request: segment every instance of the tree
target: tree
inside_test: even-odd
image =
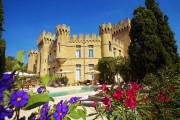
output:
[[[3,18],[3,13],[4,15],[3,10],[2,0],[0,0],[0,77],[1,75],[5,70],[5,48],[6,44],[4,40],[2,38],[3,24],[4,19]]]
[[[115,58],[109,57],[103,57],[105,58],[101,58],[98,62],[98,69],[100,72],[100,83],[104,83],[111,84],[114,82],[114,77],[117,71],[116,70],[116,62]]]
[[[151,10],[153,13],[156,19],[157,23],[157,34],[159,37],[169,57],[169,59],[168,57],[170,63],[168,64],[175,64],[179,62],[179,58],[177,50],[177,47],[175,39],[174,34],[171,29],[168,23],[168,19],[167,15],[164,15],[159,6],[157,2],[155,1],[157,0],[146,0],[145,4],[146,4],[147,9]]]
[[[7,56],[6,58],[5,71],[13,71],[13,68],[17,61],[14,57],[10,56]]]
[[[146,73],[153,73],[157,72],[158,69],[161,68],[169,62],[168,56],[162,44],[158,35],[156,34],[158,30],[157,27],[158,24],[154,15],[152,11],[143,7],[138,7],[134,12],[134,17],[132,18],[131,25],[130,35],[131,41],[129,48],[129,53],[130,65],[134,75],[134,80],[142,80],[144,77]]]

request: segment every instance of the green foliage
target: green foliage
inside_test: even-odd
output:
[[[4,40],[0,38],[0,77],[3,72],[4,74],[5,68],[5,52],[6,42]]]
[[[17,56],[17,61],[20,63],[24,63],[24,56],[25,52],[23,50],[19,50],[21,51],[18,51]]]
[[[5,29],[3,29],[4,15],[3,5],[3,1],[1,0],[0,1],[0,38],[2,38],[2,31]]]
[[[156,74],[147,74],[143,81],[145,85],[149,86],[150,90],[149,91],[149,96],[151,103],[152,106],[150,110],[153,111],[154,111],[152,117],[160,119],[176,119],[179,117],[180,113],[179,111],[180,107],[180,77],[179,66],[177,65],[173,65],[175,66],[167,67],[164,69],[159,70]],[[163,92],[165,95],[169,100],[170,101],[164,102],[160,101],[160,99],[159,94]]]
[[[5,71],[13,71],[13,69],[14,71],[13,66],[15,66],[16,62],[17,62],[15,58],[11,56],[7,56],[6,59]]]
[[[134,17],[132,18],[131,25],[130,35],[131,41],[129,48],[129,55],[131,67],[135,76],[134,76],[136,80],[142,80],[146,74],[147,73],[153,73],[157,72],[157,70],[163,67],[169,63],[168,55],[165,50],[162,44],[158,35],[157,34],[157,26],[158,24],[154,15],[152,11],[147,9],[143,7],[138,7],[134,12]]]
[[[41,82],[43,86],[47,86],[50,80],[50,79],[49,75],[45,75],[41,77]]]
[[[49,101],[54,101],[52,97],[49,97],[47,93],[42,93],[44,94],[38,94],[30,96],[28,103],[25,107],[26,110],[29,110],[40,106],[44,104]]]
[[[115,59],[117,59],[116,68],[119,74],[120,74],[124,81],[132,81],[133,80],[133,76],[131,66],[130,68],[130,63],[129,59],[125,58],[119,58],[121,57],[117,58]]]
[[[71,104],[70,106],[69,104],[69,109],[68,116],[67,116],[70,120],[73,119],[77,119],[80,120],[78,119],[86,120],[86,109],[83,109],[83,107],[78,107],[78,104]]]
[[[114,76],[116,73],[116,59],[111,57],[105,57],[100,59],[99,58],[98,65],[98,69],[100,72],[100,83],[105,83],[112,84],[114,81]]]
[[[179,62],[178,60],[179,58],[177,50],[176,40],[175,39],[174,34],[170,27],[168,23],[168,19],[167,15],[164,14],[161,10],[157,2],[155,1],[157,0],[146,0],[146,5],[147,9],[148,9],[152,11],[156,19],[157,23],[157,34],[159,37],[163,45],[165,50],[167,53],[169,57],[168,56],[169,62],[169,64],[175,64]]]

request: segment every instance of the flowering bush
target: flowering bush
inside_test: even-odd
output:
[[[146,97],[145,98],[145,94],[143,92],[143,87],[138,84],[138,83],[133,82],[131,83],[121,83],[118,85],[114,85],[110,87],[112,88],[108,88],[107,85],[103,84],[102,87],[102,92],[100,92],[98,96],[103,96],[103,102],[102,100],[103,105],[99,103],[99,106],[97,103],[96,110],[102,114],[106,114],[107,118],[111,120],[120,120],[139,119],[142,117],[142,113],[145,113],[145,111],[140,108],[147,105],[149,105],[144,102]]]
[[[26,117],[24,116],[20,118],[20,110],[28,110],[36,108],[39,108],[28,117],[28,119],[33,120],[52,120],[50,119],[57,120],[62,120],[81,119],[85,120],[86,118],[86,109],[82,106],[80,106],[80,102],[79,101],[80,97],[73,97],[66,101],[61,100],[59,103],[52,106],[49,105],[49,101],[54,101],[52,97],[49,96],[44,86],[42,86],[37,89],[37,93],[32,91],[26,92],[23,90],[17,89],[16,84],[16,79],[13,72],[12,74],[8,75],[9,74],[4,74],[2,78],[0,80],[0,120],[4,120],[7,118],[11,118],[15,120],[25,120],[27,116]]]

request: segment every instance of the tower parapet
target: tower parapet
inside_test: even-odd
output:
[[[43,43],[46,42],[44,43],[48,42],[46,43],[52,43],[54,41],[55,37],[55,35],[50,32],[47,32],[43,31],[39,37],[38,41],[37,45],[38,43],[38,46]]]
[[[28,53],[28,57],[32,55],[37,55],[38,53],[38,51],[36,50],[30,50]]]
[[[81,43],[86,42],[84,41],[89,42],[100,42],[101,41],[100,36],[97,36],[97,35],[93,33],[94,34],[78,34],[80,35],[75,34],[71,36],[70,42],[74,42],[77,43],[75,42]]]
[[[58,35],[69,35],[70,33],[70,27],[65,24],[61,24],[63,25],[57,25],[56,27],[56,31]]]
[[[108,24],[105,23],[103,25],[102,23],[99,27],[100,34],[107,33],[112,33],[113,27],[114,26],[110,23],[106,23]]]
[[[122,23],[120,21],[120,24],[114,25],[113,28],[113,35],[119,34],[121,32],[125,31],[130,30],[131,26],[131,22],[129,18],[125,19]]]

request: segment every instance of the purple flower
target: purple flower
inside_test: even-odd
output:
[[[13,74],[3,74],[3,76],[0,80],[0,84],[1,88],[0,86],[0,92],[2,92],[7,89],[8,89],[12,86],[12,82],[13,84],[15,80],[14,73],[16,72],[11,73]]]
[[[39,87],[37,90],[37,91],[39,94],[44,92],[45,90],[45,88],[43,87]]]
[[[65,102],[61,101],[57,104],[56,109],[54,113],[54,116],[55,120],[63,120],[63,119],[68,112],[69,110],[68,106]]]
[[[0,105],[2,103],[3,99],[3,93],[0,92]]]
[[[2,106],[0,106],[0,120],[5,120],[5,116],[6,117],[10,118],[8,119],[12,118],[14,111],[12,110],[8,110]]]
[[[11,96],[11,104],[15,106],[16,107],[23,107],[26,103],[27,105],[28,99],[28,93],[23,91],[19,91],[21,90],[14,92]]]
[[[69,103],[72,104],[79,102],[77,101],[82,97],[72,97],[71,99],[70,97]]]
[[[48,115],[49,109],[50,111],[50,106],[48,104],[50,103],[46,102],[48,103],[45,103],[41,109],[40,113],[41,112],[40,118],[38,119],[43,120],[50,120],[50,115]]]

